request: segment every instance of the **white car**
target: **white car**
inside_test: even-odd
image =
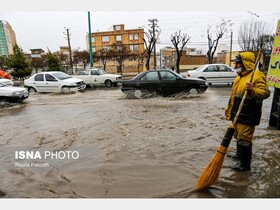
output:
[[[198,78],[206,80],[209,85],[213,84],[214,83],[227,83],[232,84],[237,74],[235,70],[229,66],[225,64],[205,64],[194,70],[192,70],[182,73],[183,76],[187,77],[191,77]]]
[[[104,86],[104,85],[109,88],[113,86],[117,86],[118,84],[122,82],[122,76],[118,74],[109,74],[105,71],[102,69],[94,68],[92,69],[91,69],[87,72],[80,73],[79,75],[74,75],[73,77],[79,78],[84,80],[84,81],[87,85],[92,87],[97,86]]]
[[[24,85],[28,90],[30,92],[62,92],[67,93],[71,91],[72,90],[76,90],[81,91],[85,89],[86,85],[82,79],[74,78],[67,74],[63,72],[59,71],[50,71],[46,72],[36,73],[29,78],[24,80]]]
[[[15,87],[13,81],[9,79],[1,79],[0,77],[0,103],[1,105],[6,103],[7,102],[16,103],[21,102],[27,98],[28,98],[29,94],[27,90],[25,88],[21,87]]]

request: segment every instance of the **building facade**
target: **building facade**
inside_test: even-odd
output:
[[[15,33],[10,25],[7,21],[1,20],[0,21],[0,56],[7,56],[13,54],[13,48],[16,44],[16,38]]]
[[[96,32],[91,33],[92,49],[93,53],[97,51],[103,49],[101,50],[107,51],[114,45],[125,45],[132,53],[140,54],[144,52],[144,40],[143,42],[144,34],[144,29],[130,29],[126,30],[124,24],[120,24],[118,25],[113,25],[113,31]],[[142,72],[144,68],[143,61],[137,60],[126,60],[124,63],[123,69],[121,70],[123,73],[128,72]],[[114,61],[108,61],[106,64],[106,71],[110,73],[119,73],[121,69],[118,69],[118,64]],[[99,61],[100,62],[94,62],[94,67],[98,67],[103,68],[103,64]],[[89,51],[89,38],[87,35],[87,48]]]
[[[180,61],[180,72],[188,70],[194,69],[202,65],[207,63],[206,55],[202,55],[202,51],[195,48],[185,48],[182,53],[182,55]],[[176,50],[174,47],[166,47],[161,49],[160,50],[160,66],[163,68],[168,68],[175,67],[176,69],[176,61],[177,57]]]

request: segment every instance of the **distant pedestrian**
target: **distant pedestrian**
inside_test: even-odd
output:
[[[173,65],[171,68],[172,71],[175,71],[175,69]]]

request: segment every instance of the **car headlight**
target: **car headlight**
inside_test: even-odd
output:
[[[20,95],[20,91],[14,91],[12,94],[12,96],[15,96]]]

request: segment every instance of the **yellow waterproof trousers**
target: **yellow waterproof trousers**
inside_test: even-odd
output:
[[[252,142],[253,136],[255,130],[255,126],[247,125],[239,123],[236,123],[236,127],[235,131],[234,136],[235,137],[237,141],[245,140],[246,141]]]

